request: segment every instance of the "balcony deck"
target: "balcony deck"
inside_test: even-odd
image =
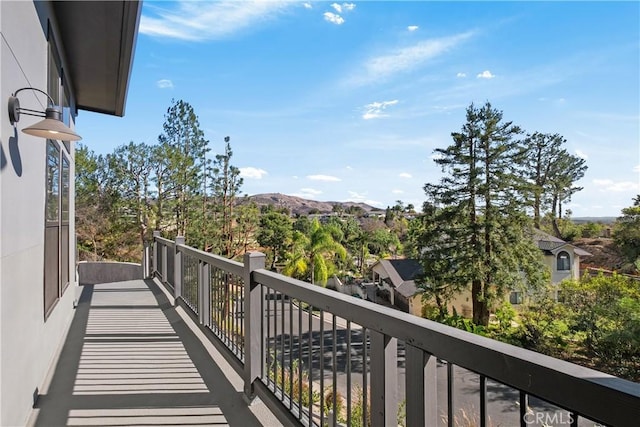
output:
[[[87,425],[114,426],[149,425],[303,425],[311,427],[330,425],[381,427],[402,424],[407,426],[514,425],[629,426],[640,420],[640,385],[599,372],[423,319],[265,270],[263,253],[246,253],[241,263],[185,246],[183,237],[172,241],[155,236],[153,246],[145,251],[143,272],[155,280],[136,280],[84,286],[77,311],[49,384],[41,391],[30,426]],[[246,396],[256,397],[250,405]]]
[[[83,286],[79,303],[67,337],[46,389],[41,390],[30,424],[37,426],[57,426],[194,425],[271,426],[281,424],[260,400],[255,400],[250,406],[244,398],[242,380],[215,347],[206,340],[181,307],[174,307],[163,290],[152,281],[135,280],[123,282]]]

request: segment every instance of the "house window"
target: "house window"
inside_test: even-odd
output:
[[[44,309],[45,319],[49,316],[55,305],[66,289],[70,281],[70,235],[69,231],[71,218],[70,209],[70,191],[71,187],[70,174],[70,147],[68,142],[59,143],[53,140],[47,140],[46,159],[46,184],[44,254]],[[53,38],[50,32],[49,39],[47,79],[48,83],[47,90],[56,105],[60,105],[61,97],[65,100],[64,104],[68,106],[68,93],[63,87],[62,70],[59,57]]]
[[[571,269],[570,256],[566,251],[563,251],[557,254],[557,270],[560,271],[567,271]]]
[[[523,292],[517,291],[512,291],[510,294],[509,301],[512,305],[516,305],[524,303],[523,302]]]
[[[60,238],[59,233],[60,203],[60,151],[58,145],[55,141],[47,140],[46,190],[45,217],[45,243],[44,266],[44,306],[45,318],[48,316],[58,299],[60,294],[59,279],[60,266],[59,249]]]
[[[61,294],[63,294],[69,284],[69,236],[69,229],[70,217],[69,213],[70,199],[70,164],[65,154],[61,156],[62,163],[61,178],[61,198],[60,202],[61,206],[60,231],[60,278]]]

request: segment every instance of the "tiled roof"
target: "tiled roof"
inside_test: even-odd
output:
[[[567,246],[571,247],[576,255],[581,256],[591,256],[592,254],[573,245],[563,240],[542,231],[538,229],[534,229],[534,233],[533,238],[537,244],[540,249],[547,254],[549,252],[559,248],[563,246]]]

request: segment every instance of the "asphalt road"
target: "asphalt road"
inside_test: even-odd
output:
[[[317,313],[309,318],[308,312],[300,309],[288,300],[267,300],[265,302],[265,328],[264,333],[269,352],[279,363],[269,363],[272,370],[278,365],[288,367],[292,364],[299,364],[307,373],[310,365],[314,391],[331,388],[334,380],[334,366],[336,371],[335,380],[338,389],[342,396],[347,396],[347,382],[350,374],[351,386],[362,386],[366,382],[370,385],[369,372],[364,373],[363,329],[352,323],[349,328],[343,319],[336,318],[334,332],[334,317],[326,312],[321,319]],[[454,426],[479,425],[479,408],[480,404],[479,375],[457,366],[453,366]],[[519,426],[519,392],[499,383],[487,380],[487,411],[490,419],[489,426]],[[531,397],[528,404],[533,413],[528,419],[533,426],[570,426],[570,415],[547,403]],[[447,425],[447,374],[446,363],[439,361],[437,365],[437,403],[440,425]],[[404,345],[399,341],[397,371],[398,401],[403,402],[405,395]],[[592,426],[597,424],[580,421],[579,426]]]

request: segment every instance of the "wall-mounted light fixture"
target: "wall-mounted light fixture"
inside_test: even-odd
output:
[[[69,141],[77,141],[83,138],[62,122],[60,109],[56,106],[52,98],[45,92],[39,89],[30,87],[25,87],[18,90],[9,97],[8,108],[10,123],[13,125],[18,122],[21,114],[39,117],[44,117],[44,120],[23,129],[22,132],[31,135],[49,139]],[[43,113],[43,111],[22,108],[17,97],[18,93],[24,90],[32,90],[46,95],[50,104]]]

